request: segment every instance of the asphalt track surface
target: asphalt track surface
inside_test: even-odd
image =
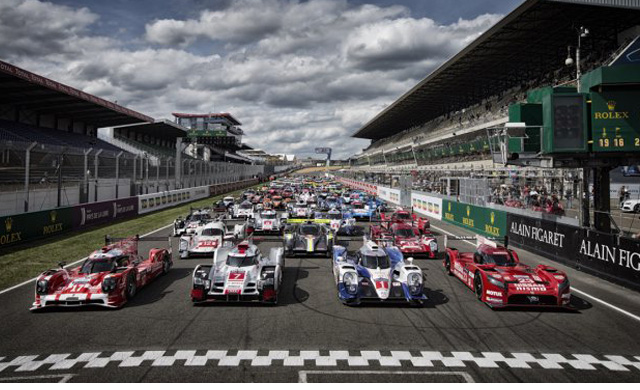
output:
[[[119,310],[92,308],[31,313],[28,309],[33,299],[33,285],[24,286],[0,295],[0,382],[26,381],[115,382],[193,381],[248,382],[262,381],[425,382],[594,382],[640,382],[640,321],[576,293],[572,302],[577,311],[521,310],[494,311],[477,301],[473,293],[458,280],[446,275],[440,260],[415,260],[426,275],[425,290],[429,300],[423,308],[380,305],[347,308],[337,300],[329,260],[325,258],[301,258],[287,259],[279,305],[239,304],[192,305],[188,297],[194,264],[207,263],[206,259],[179,260],[174,253],[174,267],[171,272],[140,291],[128,305]],[[568,272],[573,287],[636,315],[640,315],[640,294],[552,262],[544,261]],[[460,228],[437,221],[435,227],[457,235],[470,235]],[[521,261],[534,265],[539,263],[539,257],[519,250]],[[469,243],[460,242],[456,245],[463,250],[473,250]],[[262,242],[264,250],[278,243]],[[168,228],[153,235],[168,236]]]

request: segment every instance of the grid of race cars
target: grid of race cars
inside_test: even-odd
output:
[[[422,306],[426,301],[424,272],[414,261],[414,256],[441,260],[448,274],[459,279],[483,303],[494,309],[510,306],[559,307],[570,309],[570,284],[566,273],[544,264],[533,268],[520,262],[517,254],[505,240],[476,237],[445,237],[445,249],[439,248],[428,219],[408,210],[389,205],[372,194],[350,188],[330,179],[293,177],[272,181],[269,185],[245,191],[239,198],[228,196],[205,209],[194,209],[185,217],[180,216],[174,221],[173,235],[179,238],[180,259],[201,258],[203,263],[194,266],[190,292],[184,292],[194,305],[216,302],[238,302],[251,301],[277,305],[287,258],[321,256],[331,263],[338,301],[346,305],[358,305],[379,302]],[[66,269],[62,262],[59,268],[45,271],[36,280],[35,297],[31,310],[90,305],[119,308],[135,297],[136,292],[170,270],[173,264],[171,238],[163,239],[133,236],[126,238],[106,237],[104,246],[92,252],[79,267]],[[459,239],[476,240],[478,246],[474,252],[462,252],[447,244]],[[152,249],[146,254],[138,252],[138,242],[147,240],[166,241],[167,245]],[[280,243],[263,254],[260,242]]]

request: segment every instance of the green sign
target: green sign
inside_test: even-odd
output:
[[[470,205],[462,203],[443,200],[443,220],[454,224],[486,236],[502,237],[507,234],[506,212],[478,206]]]
[[[36,239],[43,238],[72,230],[72,208],[60,208],[58,209],[20,214],[10,216],[0,217],[0,248],[9,246]]]
[[[189,137],[222,137],[227,136],[227,131],[225,130],[212,130],[200,131],[192,130],[187,133],[188,138]]]
[[[591,110],[593,151],[611,152],[624,151],[640,151],[640,90],[619,90],[613,91],[591,92],[592,105]]]

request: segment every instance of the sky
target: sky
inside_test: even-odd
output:
[[[0,59],[157,118],[172,118],[171,112],[205,113],[228,112],[242,122],[246,143],[269,153],[295,154],[301,157],[312,156],[316,147],[332,147],[336,158],[347,158],[368,146],[369,141],[350,138],[352,134],[441,64],[475,39],[524,0],[137,0],[58,0],[49,2],[34,0],[0,0]]]

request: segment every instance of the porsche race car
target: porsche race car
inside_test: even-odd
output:
[[[381,240],[387,241],[391,240],[394,244],[404,255],[423,256],[430,258],[436,258],[438,254],[438,245],[437,240],[434,235],[429,232],[423,233],[416,227],[407,223],[392,223],[387,230],[383,225],[375,226],[371,226],[370,231],[370,236],[372,240],[377,242]]]

